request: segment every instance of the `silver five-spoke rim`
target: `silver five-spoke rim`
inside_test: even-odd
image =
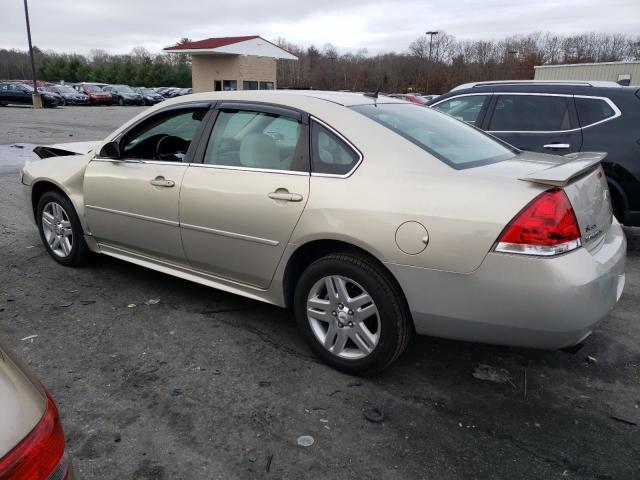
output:
[[[334,275],[325,277],[314,284],[309,293],[307,300],[307,317],[313,332],[318,340],[325,349],[337,356],[345,359],[354,360],[366,357],[373,351],[379,342],[381,326],[378,310],[372,298],[364,288],[356,282],[346,277]]]
[[[73,234],[70,220],[68,214],[61,205],[55,202],[48,202],[45,206],[42,212],[42,226],[45,239],[51,250],[55,255],[64,258],[70,255],[73,245]]]

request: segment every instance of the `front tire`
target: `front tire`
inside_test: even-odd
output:
[[[123,98],[121,96],[118,100],[119,107],[120,106],[125,106],[125,103]]]
[[[36,210],[36,218],[41,239],[51,257],[59,263],[66,266],[79,266],[85,264],[89,260],[90,252],[85,241],[82,227],[72,204],[68,198],[59,192],[55,191],[47,191],[40,197]]]
[[[335,253],[318,259],[305,270],[298,281],[294,297],[294,308],[297,322],[313,352],[331,366],[347,373],[358,375],[370,374],[382,370],[395,361],[406,348],[413,331],[410,314],[399,289],[386,272],[374,262],[363,255],[348,253]]]

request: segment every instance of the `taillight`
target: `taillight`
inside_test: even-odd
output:
[[[543,256],[553,256],[576,249],[581,246],[580,231],[574,211],[568,198],[563,190],[557,188],[543,192],[527,205],[507,226],[499,238],[495,250],[499,252]]]
[[[57,408],[52,398],[47,394],[47,405],[46,410],[39,422],[24,440],[3,458],[0,461],[0,480],[45,480],[51,478],[63,480],[67,478],[69,466],[67,457],[65,453],[65,442]]]

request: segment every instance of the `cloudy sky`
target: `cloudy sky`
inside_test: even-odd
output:
[[[140,45],[155,53],[182,37],[198,39],[211,37],[259,34],[271,40],[281,37],[301,46],[334,44],[343,52],[366,48],[371,53],[386,51],[405,51],[409,43],[427,30],[445,31],[461,39],[497,38],[536,31],[550,31],[566,34],[588,31],[640,34],[640,0],[527,0],[518,2],[503,0],[476,1],[472,0],[443,1],[421,0],[327,0],[315,1],[293,0],[235,0],[230,2],[199,0],[29,0],[33,41],[40,49],[82,53],[98,48],[114,53],[125,53]],[[0,48],[25,48],[27,44],[22,0],[0,0]]]

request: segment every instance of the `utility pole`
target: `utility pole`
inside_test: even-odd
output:
[[[428,68],[427,75],[426,89],[425,94],[429,94],[429,89],[430,75],[432,67],[432,48],[433,36],[438,34],[440,32],[436,31],[427,31],[426,34],[430,36],[429,47],[429,64]]]
[[[42,108],[42,100],[37,88],[37,82],[36,73],[35,62],[32,44],[28,7],[27,0],[24,0],[24,4],[28,41],[28,42],[31,65],[33,82],[34,93],[32,95],[32,99],[34,108]]]

